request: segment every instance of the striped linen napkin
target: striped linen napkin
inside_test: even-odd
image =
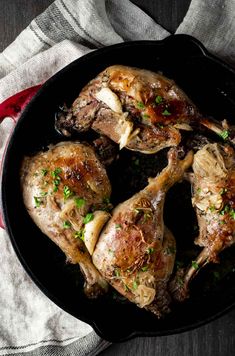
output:
[[[56,0],[23,31],[10,46],[0,54],[0,102],[19,91],[43,82],[66,65],[86,53],[97,48],[128,40],[158,40],[164,38],[170,34],[155,22],[134,4],[127,0]],[[90,326],[76,319],[62,310],[44,296],[26,274],[16,257],[6,232],[0,229],[0,344],[0,355],[22,355],[27,352],[29,356],[38,355],[96,355],[110,344],[97,336]],[[188,12],[176,32],[189,34],[197,38],[213,53],[235,65],[235,0],[192,0]],[[1,162],[4,147],[12,124],[10,119],[6,119],[0,126],[0,160]]]

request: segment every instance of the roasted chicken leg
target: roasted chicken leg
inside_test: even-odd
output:
[[[168,154],[169,164],[159,175],[154,178],[149,179],[149,183],[147,187],[126,201],[118,205],[114,210],[110,219],[101,234],[96,246],[92,257],[93,263],[107,281],[123,295],[139,306],[150,310],[159,317],[169,310],[170,297],[167,290],[167,284],[173,269],[175,256],[175,239],[169,230],[164,226],[163,217],[163,210],[166,193],[172,185],[181,180],[186,169],[192,164],[193,155],[190,151],[184,160],[178,160],[176,149],[171,149]]]
[[[195,242],[198,245],[204,247],[199,255],[186,270],[179,270],[171,284],[171,288],[176,299],[183,300],[189,296],[189,284],[192,279],[206,263],[218,261],[218,255],[221,251],[235,243],[235,153],[231,146],[214,143],[206,145],[194,155],[193,170],[194,174],[192,178],[193,188],[193,195],[192,202],[197,214],[199,229],[199,235]]]
[[[82,132],[92,129],[107,136],[122,147],[149,154],[154,153],[166,147],[177,146],[181,140],[181,135],[179,130],[191,130],[191,126],[198,116],[197,109],[183,91],[179,89],[173,81],[159,74],[146,70],[118,65],[114,65],[106,69],[86,85],[66,115],[59,115],[56,124],[57,129],[61,131],[64,135],[69,135],[71,130]]]
[[[94,266],[91,260],[90,254],[92,254],[99,234],[109,215],[104,209],[107,207],[107,203],[111,193],[111,187],[105,169],[97,158],[92,147],[78,142],[65,142],[52,146],[47,151],[39,153],[32,157],[25,158],[22,165],[21,174],[21,183],[24,202],[30,216],[43,233],[56,243],[65,254],[69,262],[75,264],[79,264],[86,280],[85,291],[89,297],[94,297],[107,290],[107,283]]]

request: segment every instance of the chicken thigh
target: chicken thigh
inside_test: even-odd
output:
[[[181,180],[186,169],[192,164],[193,156],[192,151],[182,160],[178,160],[177,149],[171,149],[168,154],[169,165],[157,176],[149,179],[149,183],[147,187],[116,207],[112,213],[112,217],[108,222],[102,231],[94,251],[92,258],[94,264],[103,276],[111,285],[132,302],[153,312],[159,317],[169,310],[170,297],[167,290],[167,284],[173,269],[176,249],[175,240],[171,232],[164,226],[163,217],[163,210],[166,193],[172,185]]]
[[[90,256],[93,252],[96,241],[103,226],[109,217],[109,215],[106,211],[107,205],[111,192],[111,186],[105,170],[93,151],[92,147],[78,142],[63,142],[56,145],[52,145],[46,152],[40,152],[34,156],[25,158],[22,165],[21,174],[21,183],[23,194],[23,200],[30,216],[43,233],[56,243],[65,254],[69,262],[75,264],[79,264],[86,280],[85,289],[86,294],[90,297],[94,297],[107,290],[107,283],[94,266]]]
[[[177,146],[181,140],[181,135],[179,130],[191,130],[191,126],[198,116],[197,109],[183,91],[179,89],[173,81],[159,74],[146,70],[118,65],[115,65],[107,68],[85,86],[66,115],[59,115],[56,124],[57,129],[67,136],[71,130],[82,132],[92,129],[107,136],[122,147],[137,151],[144,153],[154,153],[166,147]]]
[[[193,205],[196,210],[199,228],[199,236],[194,243],[204,248],[199,255],[186,270],[179,270],[171,284],[171,288],[174,294],[175,298],[181,301],[189,296],[189,284],[192,279],[199,271],[201,267],[210,262],[218,262],[218,255],[221,251],[235,243],[235,151],[229,146],[216,143],[211,143],[206,145],[194,155],[193,170],[194,174],[192,179],[193,187],[193,196],[192,201]]]

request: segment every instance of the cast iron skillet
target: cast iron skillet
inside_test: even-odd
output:
[[[19,168],[23,157],[64,139],[54,130],[54,116],[59,106],[64,102],[71,104],[83,86],[104,68],[113,64],[123,64],[158,71],[171,78],[190,96],[202,112],[219,119],[235,117],[235,72],[227,65],[208,53],[206,49],[194,38],[184,35],[175,35],[161,41],[141,41],[119,44],[94,51],[73,62],[46,82],[28,105],[22,114],[11,137],[5,157],[2,175],[2,205],[4,222],[17,255],[25,269],[43,292],[60,307],[79,319],[89,323],[101,337],[113,342],[121,341],[136,336],[164,335],[185,331],[201,325],[217,317],[235,305],[235,275],[230,267],[235,258],[235,252],[232,248],[222,254],[221,265],[207,268],[193,283],[191,298],[181,305],[173,305],[171,313],[162,320],[157,320],[155,316],[127,302],[121,300],[115,295],[110,294],[97,300],[90,300],[85,297],[82,291],[83,280],[78,267],[66,264],[64,255],[32,222],[23,205],[19,181]],[[165,218],[176,237],[178,246],[183,249],[186,245],[186,259],[193,242],[193,211],[186,208],[190,201],[190,186],[182,184],[170,193],[171,200],[167,202]],[[115,189],[124,192],[128,190],[128,179],[124,185],[117,185]],[[117,173],[122,169],[121,175],[126,176],[125,167],[116,167]],[[216,267],[222,277],[214,280]],[[142,175],[141,166],[137,174]],[[140,163],[146,159],[140,156]]]

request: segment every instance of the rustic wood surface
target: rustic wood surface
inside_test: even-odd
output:
[[[144,338],[140,337],[120,344],[113,345],[108,349],[101,353],[102,356],[127,356],[127,355],[140,356],[235,356],[235,309],[226,315],[206,325],[195,330],[183,333],[183,334],[160,337]],[[0,51],[2,51],[33,18],[47,7],[53,0],[0,0]],[[150,15],[160,24],[173,33],[182,20],[190,3],[190,0],[132,0]]]

